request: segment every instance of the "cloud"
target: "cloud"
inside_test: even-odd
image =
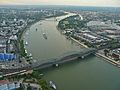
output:
[[[80,5],[85,6],[83,5],[88,6],[120,6],[120,0],[0,0],[0,4],[25,4],[23,5],[27,4],[30,5],[28,4],[39,5]]]

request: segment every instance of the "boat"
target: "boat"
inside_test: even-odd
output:
[[[32,54],[30,52],[29,57],[32,57]]]
[[[51,87],[56,90],[57,89],[56,85],[52,82],[54,81],[49,81],[50,87]]]
[[[30,59],[33,59],[33,57],[30,57]]]
[[[28,42],[26,40],[25,45],[28,45]]]
[[[53,67],[59,67],[59,64],[53,64]]]
[[[37,32],[37,27],[36,30]]]
[[[45,33],[43,33],[43,36],[46,40],[47,38],[47,37]]]
[[[60,66],[58,65],[60,64],[55,64],[56,67]]]
[[[25,50],[25,53],[27,53],[27,50]]]

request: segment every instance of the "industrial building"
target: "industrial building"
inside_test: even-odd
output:
[[[0,61],[8,61],[15,60],[16,59],[16,55],[14,54],[1,53],[0,54]]]

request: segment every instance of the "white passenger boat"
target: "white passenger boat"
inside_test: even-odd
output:
[[[28,42],[26,40],[25,45],[28,45]]]
[[[46,40],[47,38],[47,37],[45,33],[43,33],[43,36]]]
[[[32,57],[32,54],[30,52],[29,57]]]
[[[60,64],[55,64],[56,67],[60,66],[58,65]]]
[[[51,87],[56,90],[57,88],[55,84],[54,85],[53,81],[51,81],[49,82],[50,86]]]

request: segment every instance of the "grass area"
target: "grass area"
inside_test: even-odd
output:
[[[24,41],[22,39],[20,42],[20,52],[21,56],[26,57],[27,56],[27,52],[26,54],[24,46]]]
[[[81,16],[80,18],[79,15],[73,15],[75,16],[71,16],[61,20],[60,22],[59,20],[58,27],[59,28],[62,30],[69,29],[80,29],[86,26],[86,21],[81,20]]]
[[[52,90],[48,84],[47,81],[43,80],[40,80],[39,83],[41,86],[42,90]]]

